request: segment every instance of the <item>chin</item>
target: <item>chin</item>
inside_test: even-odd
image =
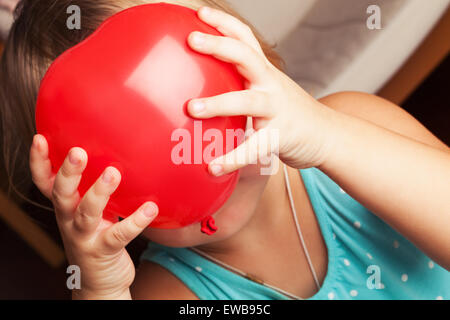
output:
[[[218,230],[212,235],[207,235],[201,232],[200,222],[182,228],[174,229],[167,229],[147,228],[143,234],[149,240],[165,246],[174,247],[193,247],[210,243],[226,240],[237,233],[251,220],[268,179],[268,176],[263,176],[259,174],[259,166],[255,165],[251,165],[241,169],[240,178],[235,189],[230,197],[224,205],[216,212],[212,215],[215,220]]]

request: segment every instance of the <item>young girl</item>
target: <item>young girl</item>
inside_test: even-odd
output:
[[[254,133],[235,151],[210,163],[210,173],[219,176],[241,168],[241,176],[235,191],[223,207],[213,215],[220,230],[211,236],[200,233],[198,224],[172,230],[146,228],[158,213],[157,203],[146,203],[128,218],[114,224],[102,219],[102,211],[121,179],[118,169],[108,167],[81,200],[77,188],[89,157],[81,148],[72,148],[56,176],[51,173],[47,142],[42,135],[34,135],[29,158],[33,182],[53,203],[69,263],[81,267],[82,289],[73,291],[73,297],[79,299],[430,299],[450,299],[450,245],[450,155],[448,147],[402,109],[378,97],[356,92],[338,93],[316,101],[281,71],[276,54],[256,36],[254,32],[220,1],[206,0],[174,2],[196,9],[201,20],[219,30],[225,36],[219,37],[193,32],[187,40],[193,50],[235,64],[247,81],[247,90],[190,101],[188,109],[192,117],[202,119],[218,116],[244,115],[253,117]],[[77,1],[82,13],[82,31],[65,29],[66,9],[72,1],[28,0],[21,2],[1,63],[1,93],[5,154],[10,171],[13,163],[22,164],[13,155],[28,148],[33,132],[33,113],[40,80],[51,62],[61,53],[93,32],[104,19],[123,9],[150,1],[115,0]],[[235,156],[258,143],[258,136],[273,129],[278,130],[280,170],[269,176],[260,175],[260,165],[245,165],[266,154],[250,154],[245,164],[234,162]],[[125,246],[142,232],[150,241],[148,250],[144,252],[137,274]]]

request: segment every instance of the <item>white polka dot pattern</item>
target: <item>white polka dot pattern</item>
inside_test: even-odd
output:
[[[399,249],[399,245],[400,246],[398,241],[396,240],[394,240],[393,243],[393,247],[397,249],[398,247]]]

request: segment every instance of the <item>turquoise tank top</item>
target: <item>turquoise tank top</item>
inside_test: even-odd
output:
[[[300,170],[300,172],[317,218],[328,250],[328,271],[321,288],[311,299],[416,299],[435,300],[450,299],[450,273],[429,258],[405,238],[352,198],[326,175],[316,168]],[[185,248],[170,248],[151,242],[140,258],[156,263],[165,268],[181,280],[200,300],[249,300],[291,299],[281,293],[245,278],[222,267]]]

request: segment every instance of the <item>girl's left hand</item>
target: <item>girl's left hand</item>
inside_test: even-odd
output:
[[[187,40],[192,49],[198,52],[211,55],[223,61],[235,64],[239,72],[246,80],[246,90],[227,93],[213,97],[191,100],[188,106],[189,113],[195,118],[204,119],[219,116],[231,116],[244,115],[253,117],[253,126],[255,133],[233,151],[212,161],[209,165],[210,173],[219,176],[229,173],[272,154],[277,154],[283,162],[294,168],[319,167],[324,160],[331,144],[332,110],[320,103],[302,89],[292,80],[269,62],[256,38],[249,27],[236,18],[224,12],[203,6],[198,12],[199,19],[220,31],[224,36],[215,36],[198,32],[192,32]]]

